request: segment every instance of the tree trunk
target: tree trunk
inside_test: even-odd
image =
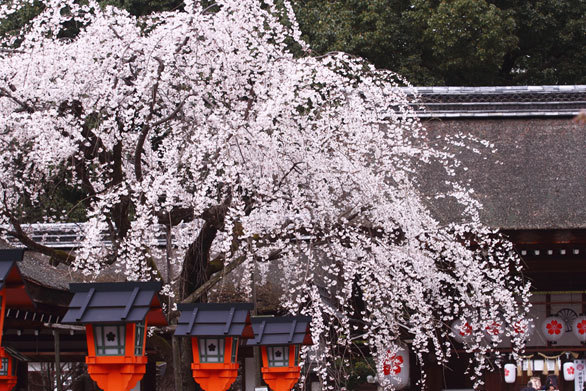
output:
[[[223,228],[226,214],[229,205],[231,201],[229,196],[222,204],[209,208],[202,216],[205,222],[196,239],[189,247],[186,253],[183,264],[180,277],[180,284],[179,301],[183,300],[208,280],[208,274],[206,270],[208,266],[212,244],[219,230]],[[173,350],[179,349],[181,368],[175,367],[175,379],[181,378],[180,385],[176,384],[176,389],[184,391],[202,390],[194,381],[192,375],[191,364],[193,361],[190,338],[180,338],[179,342],[173,344]],[[202,302],[206,301],[206,294],[197,301]],[[177,352],[174,352],[174,356],[177,357]]]

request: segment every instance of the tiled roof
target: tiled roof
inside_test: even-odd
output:
[[[247,345],[251,346],[262,345],[282,345],[295,344],[312,345],[309,329],[311,318],[303,316],[292,316],[290,317],[253,317],[252,321],[255,337],[247,341]]]
[[[23,257],[24,253],[24,249],[0,249],[0,289],[4,288],[8,277],[13,268],[16,267],[16,262],[21,261]]]
[[[417,87],[404,90],[411,96],[419,95],[418,101],[412,105],[420,118],[439,118],[502,117],[564,117],[577,115],[581,110],[586,108],[586,85],[566,85],[562,86],[513,86],[491,87]]]
[[[228,303],[224,304],[208,303],[199,303],[195,304],[179,304],[178,308],[181,312],[175,333],[178,336],[215,336],[238,337],[252,338],[252,332],[250,316],[250,312],[253,308],[253,304],[247,303]]]
[[[149,319],[149,324],[156,325],[166,324],[165,319],[161,321],[160,304],[156,294],[161,288],[161,282],[126,282],[124,283],[88,283],[70,284],[70,290],[74,292],[74,296],[61,323],[85,324],[106,323],[119,323],[142,322],[150,312],[159,313],[155,319]]]

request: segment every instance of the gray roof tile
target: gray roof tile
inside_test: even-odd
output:
[[[122,283],[82,283],[70,284],[70,290],[75,293],[69,305],[69,308],[61,323],[86,324],[93,323],[119,323],[142,322],[151,311],[160,312],[160,304],[156,293],[161,289],[161,282],[124,282]],[[160,324],[161,313],[153,321],[149,320],[150,324]]]
[[[480,117],[492,118],[497,117],[533,117],[550,116],[567,117],[576,115],[586,107],[586,85],[567,85],[565,86],[507,86],[485,87],[425,87],[403,88],[404,92],[411,97],[418,96],[417,100],[413,102],[413,107],[420,118],[451,118]]]
[[[24,253],[24,249],[0,249],[0,289],[4,288],[7,278],[9,274],[15,266],[18,270],[17,262],[22,260]]]
[[[175,332],[176,336],[219,336],[252,338],[252,332],[250,316],[250,312],[253,308],[253,304],[247,303],[197,303],[193,304],[178,304],[178,308],[181,312]]]
[[[311,345],[312,343],[309,331],[309,326],[311,321],[311,317],[301,316],[291,316],[289,317],[253,317],[252,322],[255,338],[247,340],[247,345],[251,346],[264,345],[279,345],[298,344]]]

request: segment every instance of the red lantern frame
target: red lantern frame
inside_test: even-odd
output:
[[[94,325],[86,325],[86,334],[88,350],[88,355],[86,358],[86,362],[90,376],[98,385],[101,389],[109,391],[126,391],[132,389],[144,375],[146,371],[146,366],[148,359],[144,354],[144,349],[146,342],[146,332],[143,333],[142,340],[143,351],[141,355],[136,355],[135,348],[137,325],[136,323],[126,323],[125,326],[124,356],[104,355],[97,355],[94,329]]]
[[[239,366],[237,359],[239,338],[254,338],[250,315],[253,305],[249,303],[198,303],[188,304],[180,303],[178,308],[181,312],[174,336],[190,337],[192,344],[193,361],[191,365],[193,379],[206,391],[226,391],[236,379]],[[203,342],[207,345],[209,340],[217,340],[218,345],[224,344],[213,349],[219,349],[212,352],[212,346],[199,345]],[[220,362],[221,354],[216,354],[223,350],[223,357]],[[215,360],[209,360],[212,356]]]
[[[145,355],[146,335],[146,325],[162,326],[167,324],[157,294],[162,285],[157,282],[126,282],[124,283],[100,283],[70,284],[70,290],[75,293],[70,303],[69,308],[61,323],[81,324],[85,325],[88,351],[86,362],[90,376],[103,391],[127,391],[133,388],[146,372],[146,366],[148,359]],[[106,343],[105,336],[96,340],[97,327],[109,327],[116,326],[117,335],[115,347]],[[120,331],[124,329],[124,338]],[[108,349],[114,349],[113,355]],[[142,349],[135,349],[140,345]]]
[[[191,337],[192,344],[193,362],[191,366],[194,380],[205,390],[214,391],[224,391],[228,390],[237,377],[239,365],[235,359],[233,362],[232,358],[237,356],[238,348],[238,339],[234,337],[225,337],[224,341],[225,345],[224,352],[224,361],[217,363],[206,363],[201,361],[198,337]],[[222,337],[217,338],[222,340]]]
[[[267,346],[261,346],[261,352],[263,364],[261,371],[264,380],[273,391],[288,391],[296,384],[300,376],[300,367],[297,365],[299,352],[298,345],[290,344],[288,347],[288,366],[270,366],[268,358]]]

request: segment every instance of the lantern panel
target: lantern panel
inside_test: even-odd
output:
[[[145,328],[145,324],[143,323],[137,323],[135,326],[135,354],[136,356],[140,356],[144,355],[144,346]]]
[[[582,343],[586,342],[586,316],[582,315],[577,318],[574,321],[572,326],[572,330],[574,334],[578,339]]]
[[[198,341],[200,360],[201,363],[224,363],[225,339],[223,338],[203,338],[199,337]]]
[[[575,377],[575,373],[576,371],[575,366],[573,362],[565,362],[562,367],[563,369],[563,377],[565,381],[574,381]]]
[[[9,368],[9,359],[5,357],[3,357],[0,361],[1,366],[0,367],[0,376],[8,376]]]
[[[389,380],[390,384],[398,390],[401,390],[409,385],[409,380],[410,364],[409,353],[406,347],[400,346],[400,347],[387,350],[385,354],[383,365],[383,375]],[[395,351],[394,354],[391,352]]]
[[[559,340],[564,334],[566,329],[566,325],[564,321],[561,317],[557,316],[552,316],[545,318],[542,324],[542,332],[546,340],[551,342],[555,342]]]
[[[452,323],[451,329],[452,331],[452,335],[459,343],[464,343],[470,340],[472,335],[473,330],[469,323],[465,321],[461,320],[457,320]]]
[[[268,366],[271,367],[289,367],[289,346],[267,346]]]
[[[95,352],[97,356],[125,356],[125,325],[95,325],[94,327],[95,345]]]
[[[511,363],[508,363],[504,365],[504,379],[507,384],[511,384],[515,383],[516,379],[517,370],[516,365]]]

